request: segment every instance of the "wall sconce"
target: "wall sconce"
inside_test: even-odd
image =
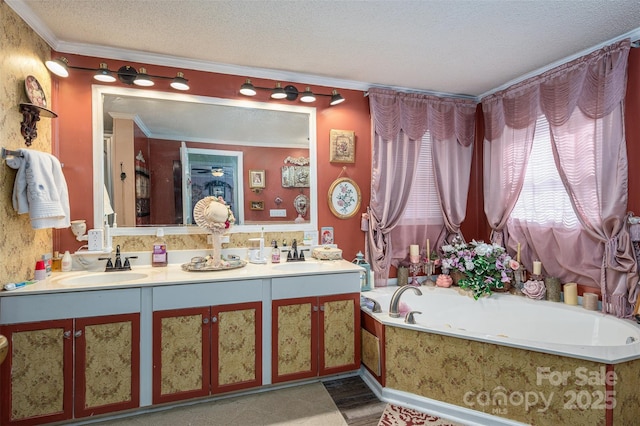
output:
[[[305,89],[301,94],[296,87],[292,85],[288,85],[283,88],[280,82],[276,83],[274,88],[257,87],[252,84],[250,79],[247,78],[241,86],[240,91],[241,94],[247,96],[255,96],[258,90],[271,92],[270,98],[278,100],[285,99],[292,101],[296,100],[300,95],[300,101],[306,103],[315,102],[317,96],[329,97],[331,106],[339,104],[346,100],[340,95],[336,89],[333,89],[331,94],[313,93],[308,86]]]
[[[188,81],[182,72],[178,72],[175,77],[168,77],[148,74],[144,66],[137,70],[129,65],[122,66],[116,71],[110,70],[106,63],[100,63],[99,68],[92,68],[71,66],[66,58],[62,57],[55,59],[46,61],[45,65],[52,73],[60,77],[66,78],[69,74],[69,69],[93,72],[96,80],[107,83],[116,82],[116,77],[121,82],[129,85],[133,84],[144,87],[149,87],[154,85],[156,79],[171,80],[170,86],[177,90],[189,90]]]

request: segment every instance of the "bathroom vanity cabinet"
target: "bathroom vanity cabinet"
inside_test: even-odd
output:
[[[262,302],[249,303],[163,311],[155,311],[153,317],[153,328],[154,332],[153,345],[154,368],[153,377],[153,403],[163,403],[260,386],[262,382],[261,359],[262,335],[261,331],[262,313]]]
[[[17,314],[25,321],[0,326],[0,332],[9,338],[10,348],[7,358],[0,368],[0,380],[2,384],[0,419],[3,425],[38,424],[84,417],[139,407],[140,314],[135,312],[136,298],[138,311],[140,304],[140,290],[132,289],[106,292],[92,292],[88,296],[72,293],[46,296],[42,295],[0,300],[1,316]],[[51,309],[39,310],[47,302],[56,304]],[[106,314],[98,316],[84,316],[95,307],[94,313]],[[115,307],[116,302],[124,306]],[[77,304],[82,299],[82,306]]]
[[[339,373],[358,369],[360,365],[360,317],[359,313],[360,293],[337,294],[338,288],[332,289],[333,285],[339,286],[341,281],[327,282],[325,276],[305,277],[304,282],[298,277],[277,278],[273,280],[272,325],[272,379],[274,383]],[[305,297],[288,298],[282,290],[294,285],[297,293]]]
[[[145,408],[157,404],[169,404],[196,398],[211,398],[237,391],[249,392],[266,385],[356,370],[360,368],[360,348],[359,269],[348,262],[322,266],[320,273],[285,273],[263,266],[249,265],[239,272],[196,274],[181,271],[178,264],[163,268],[137,269],[148,274],[148,278],[114,284],[61,286],[54,278],[11,293],[0,293],[0,330],[9,340],[9,354],[0,368],[0,424],[32,425],[63,421],[67,424],[85,417]]]

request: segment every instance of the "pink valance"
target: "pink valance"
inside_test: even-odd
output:
[[[439,141],[450,139],[454,136],[462,146],[470,146],[474,140],[476,101],[468,99],[441,98],[429,95],[412,93],[401,93],[387,89],[373,88],[369,90],[370,104],[375,131],[379,135],[385,140],[393,140],[402,131],[412,140],[421,140],[425,132],[429,130],[434,140]]]
[[[596,51],[537,76],[531,78],[482,99],[482,103],[485,114],[485,138],[491,142],[501,136],[505,125],[513,129],[522,129],[533,124],[540,114],[544,114],[551,125],[558,126],[565,124],[573,114],[576,107],[586,116],[592,119],[599,119],[610,114],[624,99],[626,88],[626,70],[631,40],[627,39]]]

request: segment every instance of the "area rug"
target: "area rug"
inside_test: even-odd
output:
[[[440,418],[436,416],[421,412],[411,409],[391,404],[387,404],[385,409],[379,421],[378,426],[416,426],[420,425],[437,426],[463,426],[463,425]]]

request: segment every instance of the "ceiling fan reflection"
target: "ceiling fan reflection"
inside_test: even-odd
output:
[[[200,174],[210,174],[213,176],[217,177],[221,177],[225,175],[225,174],[229,174],[229,172],[225,171],[223,167],[217,166],[212,166],[209,168],[192,168],[192,171],[194,171]]]

